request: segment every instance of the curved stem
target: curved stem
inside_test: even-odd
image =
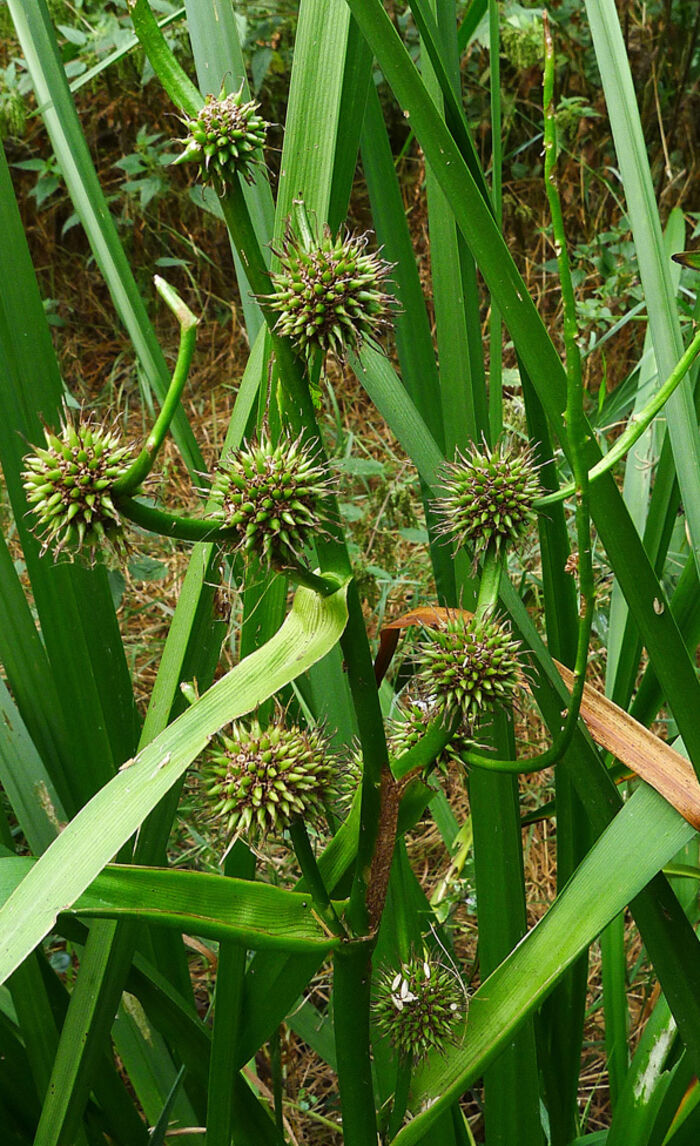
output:
[[[118,496],[130,495],[141,485],[150,472],[175,414],[188,376],[196,340],[196,328],[199,321],[171,286],[158,276],[154,278],[156,289],[178,320],[180,327],[180,342],[176,363],[165,399],[155,423],[140,453],[124,475],[115,482],[112,493]]]
[[[115,497],[114,504],[120,514],[144,530],[179,540],[196,542],[201,541],[230,541],[237,535],[232,527],[222,528],[219,521],[200,518],[193,518],[168,512],[155,506],[149,505],[130,496]]]
[[[191,542],[234,543],[241,537],[234,526],[222,527],[220,522],[174,514],[130,497],[115,498],[115,505],[121,515],[147,531],[178,540]],[[276,571],[283,573],[296,583],[312,589],[324,597],[332,595],[341,586],[342,580],[332,573],[326,576],[312,572],[299,561]]]
[[[290,824],[289,831],[295,854],[314,903],[317,912],[332,934],[347,939],[347,933],[334,908],[318,867],[304,822],[297,817]]]
[[[662,409],[685,376],[700,352],[700,331],[699,329],[669,377],[609,449],[605,455],[588,473],[589,484],[611,470],[630,450]],[[534,504],[535,509],[542,509],[549,505],[567,498],[576,492],[576,482],[572,482],[554,492],[538,499]]]
[[[324,575],[313,572],[299,562],[292,565],[285,565],[281,572],[296,584],[302,585],[315,591],[322,597],[330,596],[338,590],[342,583],[341,579],[332,574]]]

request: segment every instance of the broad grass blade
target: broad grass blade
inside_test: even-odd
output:
[[[424,1108],[396,1137],[397,1146],[407,1146],[420,1141],[421,1135],[445,1106],[466,1088],[498,1054],[527,1015],[551,989],[563,971],[627,902],[631,901],[667,860],[693,835],[693,830],[652,789],[639,789],[593,847],[554,906],[512,954],[495,971],[472,998],[467,1024],[468,1036],[461,1048],[448,1052],[441,1061],[431,1061],[416,1080],[413,1097],[414,1109]],[[613,885],[608,879],[613,864],[617,877]]]

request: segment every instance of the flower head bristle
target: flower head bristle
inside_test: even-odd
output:
[[[209,750],[203,770],[202,781],[210,801],[212,816],[220,820],[227,838],[241,834],[261,838],[271,834],[279,836],[295,817],[307,818],[320,814],[333,789],[336,768],[325,736],[318,728],[308,729],[276,723],[264,729],[256,719],[247,724],[235,722],[229,732],[220,734],[218,744]]]
[[[485,443],[480,447],[473,443],[464,455],[458,451],[456,461],[443,466],[441,483],[444,493],[433,502],[433,508],[440,521],[439,531],[461,547],[467,542],[473,549],[475,558],[493,544],[497,549],[517,542],[536,516],[533,505],[541,490],[532,451],[502,439],[492,451]]]
[[[235,531],[239,548],[255,553],[263,564],[281,569],[297,562],[304,549],[322,529],[323,501],[332,493],[334,485],[325,462],[319,460],[316,448],[304,442],[301,436],[293,440],[284,434],[275,446],[264,434],[257,443],[245,443],[241,449],[225,457],[212,485],[211,494],[214,505],[211,515],[225,527],[232,527]]]
[[[491,616],[465,618],[456,612],[442,629],[425,629],[419,653],[417,678],[437,710],[449,721],[459,715],[469,735],[484,712],[495,707],[512,706],[522,685],[523,675],[519,657],[519,643],[513,639],[509,626]]]
[[[207,95],[204,104],[195,118],[184,121],[188,131],[185,150],[174,160],[174,165],[190,161],[198,161],[202,183],[212,183],[218,194],[225,194],[229,183],[239,174],[250,183],[254,176],[254,165],[260,162],[260,153],[265,144],[269,124],[257,113],[260,105],[255,100],[244,100],[243,83],[237,92],[226,95],[224,88],[218,98],[211,94]]]
[[[376,252],[367,252],[368,236],[345,233],[334,236],[326,224],[320,238],[306,243],[299,239],[288,224],[281,251],[276,252],[282,267],[271,275],[275,291],[261,300],[279,315],[275,328],[277,333],[290,339],[297,350],[307,356],[318,350],[324,354],[331,353],[343,361],[349,348],[357,353],[365,340],[375,338],[386,323],[389,308],[393,300],[383,289],[392,266]]]
[[[45,428],[45,444],[26,456],[22,476],[27,499],[36,521],[36,530],[42,541],[42,553],[50,549],[56,558],[64,549],[71,557],[85,553],[93,564],[98,553],[105,545],[122,557],[126,550],[123,525],[112,498],[113,485],[127,471],[132,453],[130,448],[122,443],[118,433],[99,424],[93,416],[83,418],[74,425],[66,417],[57,433]]]
[[[388,1037],[402,1059],[418,1062],[434,1051],[442,1053],[455,1041],[456,1028],[464,1013],[466,1001],[463,987],[454,972],[429,958],[425,953],[422,957],[413,957],[397,969],[382,969],[374,986],[373,1012],[379,1032]]]

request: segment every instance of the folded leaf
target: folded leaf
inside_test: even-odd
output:
[[[113,865],[106,868],[80,896],[70,909],[70,915],[91,918],[116,918],[131,917],[217,940],[230,939],[252,949],[270,949],[320,953],[338,946],[339,940],[329,933],[314,911],[310,896],[261,883],[232,878],[225,879],[213,873],[122,865]],[[0,859],[0,904],[4,902],[37,863],[30,856]]]
[[[308,589],[298,589],[290,614],[273,638],[230,671],[107,783],[70,823],[39,860],[0,911],[0,982],[4,981],[52,927],[60,911],[68,909],[132,834],[223,725],[248,713],[323,657],[339,639],[347,620],[346,586],[324,599]]]

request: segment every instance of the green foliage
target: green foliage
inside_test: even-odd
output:
[[[119,188],[130,195],[138,195],[140,208],[144,209],[156,198],[166,193],[169,187],[169,179],[162,169],[173,162],[173,154],[170,141],[164,140],[161,132],[149,132],[144,125],[137,132],[134,152],[116,161],[115,166],[125,173],[126,179]]]

